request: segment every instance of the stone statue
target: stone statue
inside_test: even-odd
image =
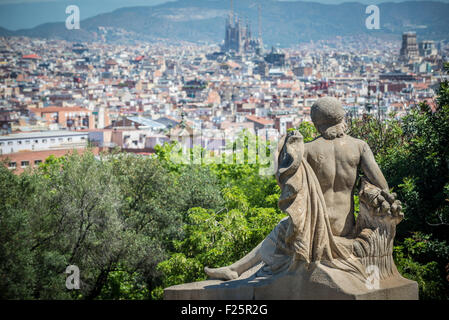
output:
[[[308,143],[304,143],[302,135],[298,131],[293,131],[282,137],[278,146],[278,163],[276,177],[281,190],[279,208],[288,214],[261,243],[243,258],[229,266],[218,268],[205,268],[205,272],[214,280],[171,287],[165,290],[165,299],[375,299],[418,299],[417,284],[400,276],[393,261],[392,254],[396,226],[403,218],[401,203],[396,198],[396,194],[389,192],[389,187],[366,142],[346,135],[345,112],[337,98],[324,97],[318,100],[311,108],[311,118],[321,136]],[[359,186],[360,211],[356,220],[354,216],[354,189]],[[364,176],[357,176],[360,168]]]

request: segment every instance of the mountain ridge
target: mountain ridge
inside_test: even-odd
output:
[[[365,12],[367,5],[356,2],[347,2],[340,4],[325,4],[303,1],[281,2],[269,0],[240,0],[234,4],[235,12],[251,20],[253,33],[257,33],[257,4],[262,3],[262,31],[264,43],[282,46],[290,46],[304,41],[328,39],[343,36],[369,35],[401,39],[400,35],[406,31],[416,31],[419,37],[436,40],[447,40],[449,36],[449,3],[433,1],[422,1],[388,2],[379,4],[381,30],[368,30],[365,25],[365,21],[368,16]],[[81,30],[67,30],[64,23],[59,22],[42,24],[34,28],[11,31],[0,27],[0,36],[23,36],[62,39],[72,41],[94,41],[101,38],[99,27],[111,28],[110,33],[105,35],[108,40],[135,39],[153,40],[158,39],[183,40],[195,42],[204,41],[216,43],[221,42],[224,37],[225,21],[229,11],[229,1],[193,0],[179,0],[151,6],[126,7],[81,20]],[[127,35],[121,37],[119,29],[125,30]]]

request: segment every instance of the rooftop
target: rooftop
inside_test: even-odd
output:
[[[87,132],[83,132],[65,131],[57,130],[59,131],[44,131],[34,132],[18,133],[0,136],[0,141],[12,140],[19,139],[23,139],[44,138],[58,137],[65,136],[72,136],[87,135]]]
[[[164,129],[167,127],[159,122],[158,122],[142,117],[139,116],[135,117],[127,117],[128,120],[132,121],[141,125],[147,127],[154,129]]]
[[[273,123],[273,121],[272,120],[260,117],[251,115],[247,115],[249,116],[246,116],[247,120],[258,123],[264,125],[272,125]]]
[[[91,111],[85,108],[79,107],[64,107],[52,106],[48,106],[50,107],[36,108],[29,108],[30,111],[34,113],[45,113],[52,112],[50,113],[57,112],[85,112],[90,113]]]

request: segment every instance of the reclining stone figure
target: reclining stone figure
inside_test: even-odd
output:
[[[278,161],[276,178],[281,189],[279,208],[288,214],[259,245],[243,258],[231,265],[219,268],[204,268],[210,278],[225,280],[224,282],[207,282],[193,291],[187,285],[175,286],[165,290],[165,298],[236,299],[241,298],[254,299],[417,299],[417,284],[401,277],[394,264],[392,253],[396,226],[403,218],[402,208],[394,193],[390,193],[388,185],[367,143],[346,135],[345,112],[337,98],[324,97],[318,100],[311,108],[311,118],[321,136],[308,143],[304,143],[302,135],[297,131],[293,131],[282,137],[278,146]],[[354,190],[359,187],[360,211],[356,220],[354,216]],[[358,176],[359,168],[364,176]],[[238,292],[250,292],[245,295]],[[205,292],[198,292],[198,288]]]

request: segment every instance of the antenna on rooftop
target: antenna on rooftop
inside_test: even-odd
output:
[[[262,31],[261,14],[261,5],[259,2],[258,7],[258,35],[260,42],[262,39]]]
[[[230,20],[233,25],[234,19],[233,21],[234,17],[233,2],[233,0],[230,0]]]

